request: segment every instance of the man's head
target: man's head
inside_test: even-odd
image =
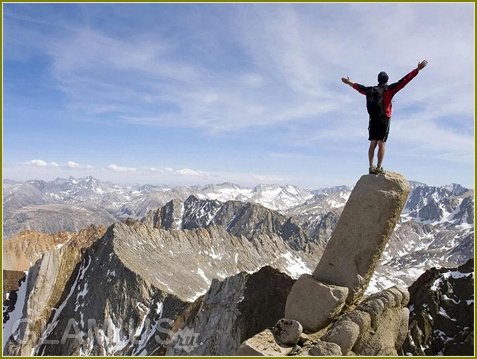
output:
[[[388,82],[388,74],[387,76],[386,72],[383,71],[378,74],[378,83],[380,84],[384,84]]]

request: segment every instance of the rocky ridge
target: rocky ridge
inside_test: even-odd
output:
[[[174,229],[186,229],[206,228],[218,226],[223,227],[228,232],[236,236],[243,236],[251,241],[256,236],[262,234],[271,236],[278,234],[292,249],[310,252],[317,248],[307,234],[292,218],[288,218],[277,212],[260,205],[235,201],[223,202],[199,199],[194,196],[190,196],[184,201],[176,199],[169,202],[157,211],[150,211],[142,221],[150,226],[167,230]]]
[[[308,242],[303,241],[302,234],[290,244],[294,249],[303,249],[308,252],[316,251],[317,247],[323,249],[331,236],[353,187],[340,186],[312,191],[302,190],[293,186],[258,186],[254,188],[247,188],[228,183],[199,187],[160,187],[147,185],[135,186],[118,186],[89,177],[82,179],[59,179],[50,182],[34,181],[19,183],[4,180],[4,240],[22,229],[28,229],[51,233],[67,230],[78,231],[93,224],[109,226],[116,221],[124,221],[129,217],[136,221],[175,199],[185,202],[193,194],[198,200],[224,203],[230,200],[244,202],[254,201],[265,206],[277,208],[281,215],[292,219],[292,226],[298,225],[308,237]],[[410,285],[416,277],[427,269],[436,266],[450,267],[460,265],[473,256],[474,246],[474,192],[457,184],[435,187],[411,181],[411,192],[401,217],[379,264],[375,275],[371,280],[370,290],[378,291],[389,285],[399,284],[405,286]],[[187,221],[188,214],[182,220]]]

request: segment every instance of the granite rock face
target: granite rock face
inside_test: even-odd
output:
[[[385,175],[364,175],[356,184],[347,202],[336,227],[313,274],[315,278],[325,283],[346,287],[350,290],[346,301],[348,304],[356,302],[362,297],[377,266],[386,245],[400,216],[411,187],[402,175],[388,171]]]
[[[186,305],[184,301],[150,284],[129,265],[121,259],[115,244],[112,227],[104,236],[83,252],[80,249],[66,246],[46,254],[29,270],[25,303],[19,303],[18,309],[23,312],[18,325],[11,326],[12,333],[4,348],[4,355],[135,355],[151,353],[158,349],[167,336],[168,328],[173,320]]]

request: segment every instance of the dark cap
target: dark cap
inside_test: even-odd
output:
[[[378,74],[378,83],[386,83],[388,80],[388,74],[387,76],[386,72],[383,71]]]

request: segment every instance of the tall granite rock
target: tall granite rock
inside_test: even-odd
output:
[[[303,336],[299,331],[295,331],[295,339],[298,346],[284,342],[277,334],[277,328],[269,328],[242,343],[236,354],[244,356],[253,355],[295,355],[335,356],[344,355],[387,355],[396,356],[406,337],[409,319],[409,310],[406,306],[409,300],[409,292],[405,288],[397,286],[373,295],[363,300],[363,296],[406,202],[410,189],[408,182],[399,174],[390,172],[383,175],[366,175],[361,177],[352,192],[320,261],[312,275],[304,274],[295,282],[287,299],[285,310],[285,317],[289,325],[301,327],[307,336]]]
[[[305,332],[315,332],[329,324],[345,305],[350,305],[359,301],[362,297],[377,266],[386,245],[392,233],[407,199],[410,189],[408,182],[398,173],[388,172],[384,175],[364,175],[356,184],[347,202],[336,227],[312,276],[302,275],[295,284],[288,298],[286,308],[285,317],[299,321],[303,326]]]
[[[384,175],[364,175],[357,183],[350,196],[322,257],[313,274],[316,279],[325,283],[347,287],[349,290],[347,304],[355,302],[361,298],[366,289],[403,209],[410,191],[410,186],[404,177],[396,173],[388,172]]]

